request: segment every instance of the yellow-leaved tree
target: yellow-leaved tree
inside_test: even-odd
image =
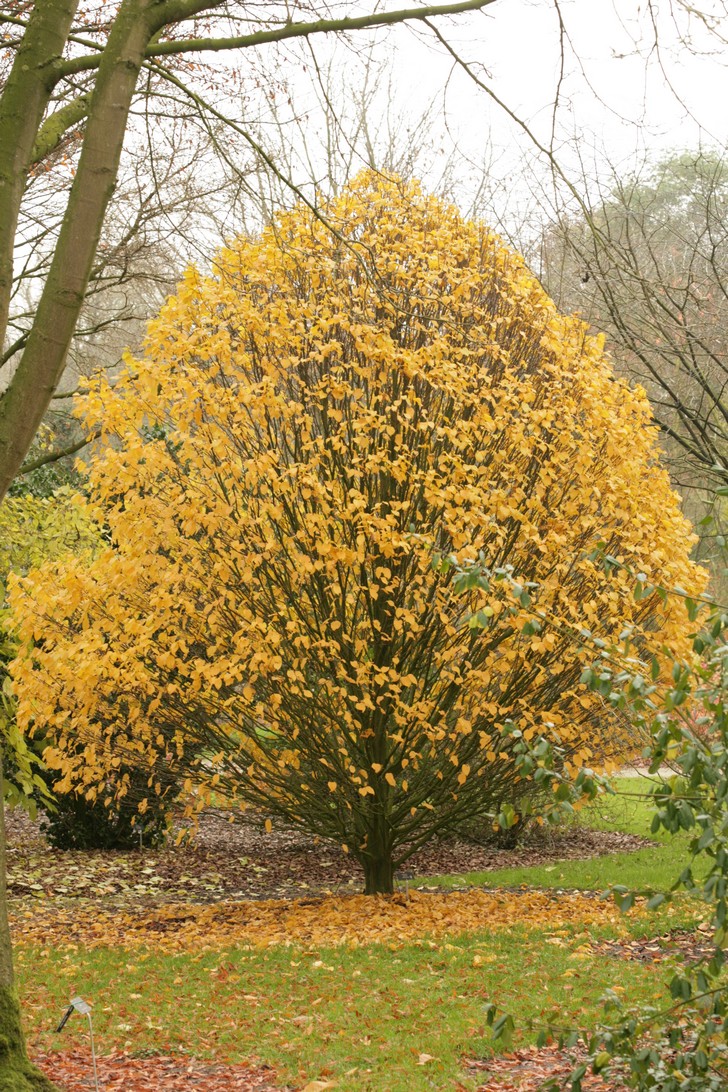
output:
[[[16,642],[8,629],[8,612],[5,601],[6,584],[10,573],[24,573],[47,561],[56,560],[69,554],[90,557],[100,541],[98,527],[85,507],[82,498],[74,496],[65,485],[49,496],[37,496],[30,493],[5,498],[0,504],[0,741],[3,759],[3,796],[10,805],[20,804],[35,812],[35,796],[47,797],[44,782],[37,770],[37,759],[28,746],[26,737],[18,730],[7,667],[17,652]]]
[[[362,864],[368,893],[392,891],[393,869],[429,839],[479,817],[494,817],[528,793],[522,748],[545,738],[568,773],[614,748],[618,723],[580,679],[587,656],[572,638],[575,626],[611,642],[628,627],[641,654],[685,650],[684,612],[653,597],[634,599],[632,579],[620,568],[608,573],[592,556],[597,543],[651,581],[700,591],[704,575],[687,560],[692,539],[659,461],[646,397],[614,377],[601,345],[576,318],[561,316],[519,257],[484,227],[411,184],[366,174],[326,206],[324,222],[302,206],[282,215],[259,239],[240,239],[221,252],[213,275],[191,270],[150,328],[145,352],[112,388],[100,378],[84,400],[86,425],[105,434],[90,467],[91,492],[110,531],[111,544],[90,563],[74,559],[33,573],[15,587],[14,606],[26,648],[14,671],[20,720],[55,736],[45,760],[92,795],[128,756],[148,765],[150,794],[162,768],[184,768],[201,801],[210,787],[344,844]],[[493,576],[455,595],[452,555],[463,563],[479,559]]]

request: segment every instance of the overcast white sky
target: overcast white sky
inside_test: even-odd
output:
[[[610,188],[609,179],[673,151],[696,150],[700,145],[724,148],[728,134],[728,48],[721,37],[728,34],[728,0],[690,0],[694,7],[719,16],[712,31],[685,13],[682,0],[496,0],[483,11],[436,22],[455,52],[544,145],[554,148],[557,162],[581,194]],[[407,167],[431,189],[439,187],[445,163],[457,163],[451,190],[467,213],[484,176],[488,185],[475,210],[521,247],[537,236],[552,194],[550,167],[523,129],[461,70],[429,29],[417,23],[351,35],[346,43],[332,36],[260,51],[259,68],[245,66],[241,84],[232,79],[223,97],[225,112],[242,121],[290,178],[311,194],[314,181],[330,191],[329,162],[347,157],[351,135],[356,129],[356,94],[366,59],[372,51],[377,61],[377,93],[369,106],[369,121],[375,131],[385,115],[407,117],[414,132],[418,118],[431,106],[433,128],[410,138],[405,124],[396,136],[401,147],[414,146],[421,155]],[[338,129],[333,157],[322,117],[321,100],[331,97]],[[338,167],[338,182],[365,163],[366,147],[361,139],[345,168]],[[238,55],[217,55],[217,69],[239,65]],[[294,200],[289,190],[270,194],[269,206]],[[345,6],[348,15],[371,9],[371,0]],[[243,168],[252,156],[244,144],[239,157]],[[407,7],[407,0],[386,0],[389,8]],[[201,249],[215,249],[205,236]],[[270,95],[275,92],[275,109],[270,113]],[[322,77],[316,91],[316,65]],[[233,231],[241,225],[231,216]]]
[[[721,41],[667,0],[649,5],[638,0],[537,0],[498,0],[482,13],[451,22],[448,37],[465,59],[479,62],[490,75],[489,85],[509,106],[534,125],[541,139],[548,140],[553,104],[559,92],[559,128],[563,137],[588,131],[604,143],[611,156],[629,155],[641,143],[658,149],[697,142],[701,129],[704,137],[724,143],[728,129],[728,51]],[[431,90],[438,78],[445,79],[451,63],[447,58],[435,61],[430,50],[418,45],[414,36],[398,32],[398,46],[407,69],[402,82],[411,96]],[[494,108],[488,109],[483,92],[473,95],[464,77],[454,82],[446,100],[451,115],[458,118],[462,128],[490,125],[494,135],[508,132]],[[566,31],[564,79],[559,87],[561,59],[559,11]],[[724,3],[697,2],[699,6],[723,9]],[[728,35],[728,13],[722,28]],[[684,43],[690,34],[692,48]]]
[[[707,31],[701,21],[688,17],[677,0],[498,0],[482,12],[439,23],[451,44],[506,105],[525,121],[544,144],[551,144],[556,101],[555,142],[560,162],[571,175],[609,173],[610,166],[627,170],[631,164],[674,150],[695,149],[701,144],[724,147],[728,133],[728,50],[719,35],[728,33],[728,6],[724,0],[695,0],[696,7],[715,16],[718,33]],[[442,88],[447,89],[437,105],[462,151],[478,165],[489,143],[493,149],[494,172],[505,178],[511,201],[522,184],[521,160],[534,151],[525,134],[461,71],[453,71],[453,61],[427,31],[401,27],[380,36],[382,51],[391,53],[396,85],[395,112],[400,109],[416,117]],[[344,52],[344,68],[351,77],[350,58]]]

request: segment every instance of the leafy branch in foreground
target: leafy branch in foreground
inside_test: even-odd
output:
[[[719,1092],[728,1082],[728,986],[725,980],[725,948],[728,941],[728,644],[725,640],[728,610],[704,597],[692,597],[681,587],[670,590],[649,582],[643,573],[632,573],[635,599],[681,600],[689,620],[700,625],[692,638],[692,656],[673,658],[666,681],[664,669],[669,649],[646,658],[635,653],[632,633],[625,633],[619,645],[592,647],[593,661],[581,678],[614,708],[625,712],[650,741],[644,752],[655,775],[667,760],[680,775],[659,781],[648,793],[654,806],[652,832],[689,832],[688,856],[670,891],[655,893],[646,905],[654,910],[682,889],[699,896],[709,907],[713,934],[713,953],[689,969],[673,975],[668,1002],[664,1008],[625,1012],[618,1022],[589,1032],[550,1026],[541,1030],[540,1044],[555,1036],[566,1048],[581,1044],[588,1056],[570,1074],[570,1088],[578,1092],[587,1072],[618,1075],[621,1082],[637,1090],[660,1089],[664,1092]],[[487,1017],[498,1039],[514,1028],[509,1017],[490,1005]],[[606,571],[623,571],[627,566],[603,550],[598,551]],[[629,909],[635,895],[621,887],[612,890],[620,909]],[[622,1011],[622,1002],[614,993],[605,997],[605,1012]],[[702,863],[703,879],[695,880],[695,863]]]

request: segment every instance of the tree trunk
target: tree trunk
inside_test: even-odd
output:
[[[11,943],[8,923],[5,860],[5,836],[2,765],[0,760],[0,1092],[58,1092],[57,1088],[31,1064],[28,1058],[22,1031],[19,1006],[14,984]]]
[[[381,855],[363,857],[362,861],[365,877],[365,894],[369,895],[378,894],[392,894],[394,890],[394,867],[390,850],[383,850]]]
[[[0,1092],[61,1092],[54,1084],[32,1065],[27,1056],[21,1028],[19,1003],[13,987],[2,984],[0,988]]]
[[[359,860],[365,873],[365,895],[385,894],[392,894],[394,890],[394,872],[391,822],[389,816],[389,805],[391,791],[385,780],[381,780],[377,786],[378,796],[366,797],[361,817],[364,837],[354,839],[360,843]],[[372,760],[382,764],[386,761],[385,745],[386,741],[382,738],[375,740],[376,747],[372,752]]]
[[[0,98],[0,345],[4,342],[13,287],[13,260],[17,222],[36,135],[49,101],[53,87],[52,66],[63,52],[79,0],[47,0],[42,4],[34,4],[28,24]],[[0,489],[0,498],[5,490]]]
[[[154,33],[154,0],[122,0],[102,55],[91,100],[81,153],[51,266],[36,311],[32,328],[9,387],[0,396],[0,495],[1,499],[20,467],[63,372],[67,353],[85,295],[106,210],[114,189],[130,108],[146,47]]]

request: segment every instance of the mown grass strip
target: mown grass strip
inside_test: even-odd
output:
[[[685,856],[678,851],[675,845],[642,848],[632,853],[614,854],[583,860],[565,860],[537,866],[425,878],[422,882],[429,886],[437,886],[445,889],[461,887],[465,885],[494,887],[529,886],[544,888],[602,892],[612,885],[623,885],[634,891],[664,891],[669,889],[687,862]]]
[[[509,868],[484,872],[478,871],[455,875],[427,877],[424,882],[429,886],[456,888],[464,885],[496,887],[527,886],[549,889],[560,889],[601,892],[613,885],[622,885],[634,891],[668,891],[689,860],[688,834],[671,835],[663,831],[655,833],[650,830],[655,805],[649,800],[648,791],[656,782],[646,776],[615,779],[616,794],[602,796],[580,812],[578,821],[591,829],[613,831],[634,834],[654,840],[658,844],[626,853],[617,853],[581,860],[552,861],[541,865]],[[701,863],[694,869],[698,881],[705,866]]]
[[[486,1056],[493,1048],[483,1006],[492,999],[515,1016],[521,1028],[530,1019],[582,1025],[599,1020],[601,995],[609,988],[642,1003],[656,1003],[672,973],[666,965],[644,966],[595,955],[588,949],[592,935],[614,935],[615,928],[585,930],[575,925],[534,930],[516,926],[506,931],[355,948],[312,945],[194,952],[162,953],[149,948],[130,951],[106,948],[60,952],[50,948],[20,948],[17,962],[32,1045],[44,1051],[60,1044],[51,1031],[69,996],[80,992],[94,1001],[94,1023],[99,1051],[182,1051],[200,1057],[234,1061],[259,1059],[276,1067],[280,1079],[297,1085],[316,1078],[337,1080],[340,1090],[410,1092],[452,1087],[459,1078],[467,1089],[475,1085],[462,1075],[462,1056]],[[63,1046],[83,1044],[86,1026],[79,1020],[65,1029]],[[520,1041],[534,1040],[536,1033],[520,1035]]]

